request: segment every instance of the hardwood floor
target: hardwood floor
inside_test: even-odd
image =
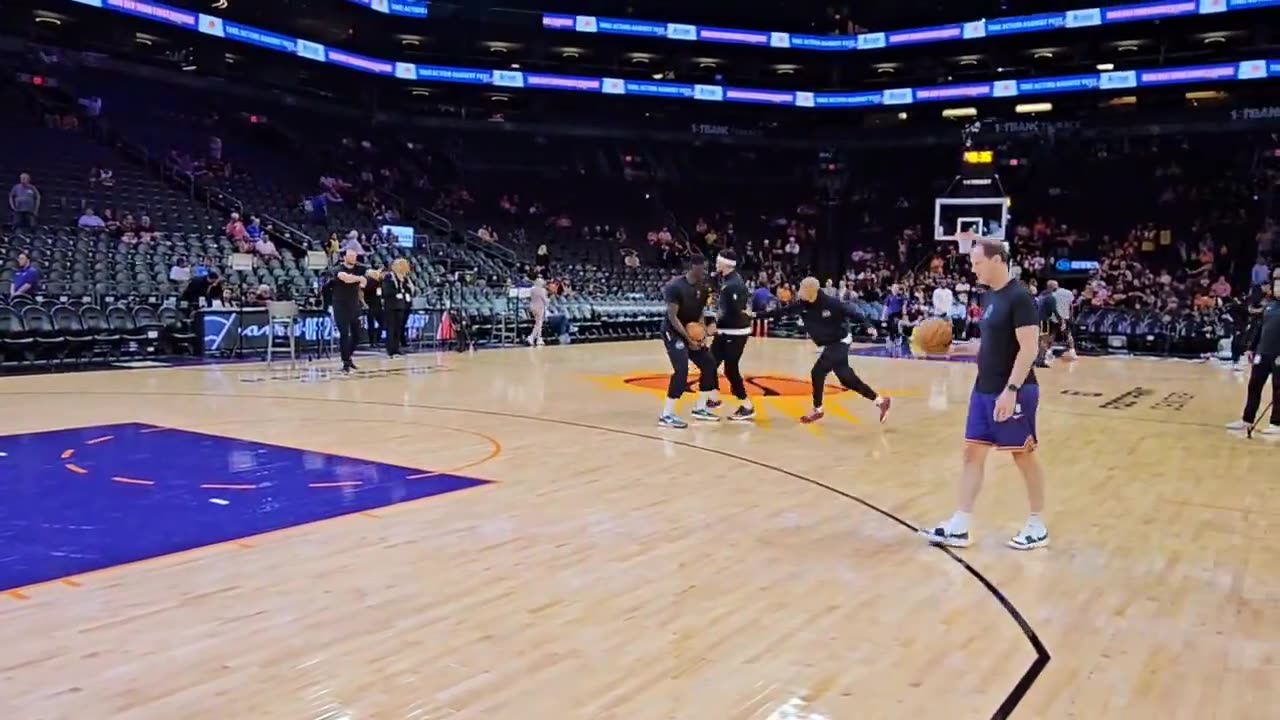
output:
[[[912,532],[951,513],[973,365],[853,356],[858,374],[895,399],[895,413],[883,428],[865,399],[831,389],[823,423],[803,427],[812,344],[752,340],[743,359],[760,417],[756,424],[698,424],[683,432],[656,428],[667,368],[659,343],[629,343],[362,360],[359,376],[344,379],[326,367],[235,365],[0,378],[0,542],[0,709],[11,718],[369,718],[830,720],[943,716],[1034,718],[1272,718],[1280,695],[1280,444],[1221,431],[1243,404],[1243,377],[1210,364],[1088,358],[1044,372],[1039,424],[1054,546],[1021,554],[1003,546],[1026,516],[1022,484],[1007,457],[993,457],[975,519],[976,546],[953,553],[927,547]]]

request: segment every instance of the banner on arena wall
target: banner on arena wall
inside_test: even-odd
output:
[[[1021,134],[1037,134],[1042,132],[1079,129],[1082,124],[1078,121],[1061,120],[1063,121],[1011,121],[995,123],[992,127],[995,133],[1008,135]]]
[[[266,351],[268,339],[274,332],[278,347],[287,343],[287,332],[283,326],[269,326],[267,311],[250,309],[244,311],[210,309],[199,312],[204,352],[208,354],[234,352],[238,350],[249,352]],[[337,341],[336,325],[330,313],[319,310],[300,310],[295,329],[295,340],[304,347]],[[420,338],[435,340],[442,310],[413,311],[408,318],[408,341],[413,344]],[[237,345],[237,334],[240,339]]]
[[[1234,109],[1230,111],[1230,116],[1233,121],[1241,120],[1245,121],[1262,120],[1276,120],[1280,119],[1280,106],[1265,106],[1261,107],[1250,107]]]

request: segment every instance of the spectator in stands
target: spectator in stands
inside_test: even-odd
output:
[[[232,212],[229,221],[225,227],[225,234],[236,246],[238,252],[248,252],[250,247],[247,241],[247,231],[244,224],[241,220],[239,213]]]
[[[152,238],[155,232],[151,219],[148,215],[142,214],[135,229],[139,237],[139,241],[144,242],[149,242]]]
[[[248,240],[255,243],[263,236],[263,230],[261,226],[260,221],[256,216],[251,216],[249,224],[247,225],[245,229]]]
[[[188,265],[186,257],[178,257],[171,268],[168,276],[170,281],[176,283],[186,283],[190,281],[192,277],[192,270]]]
[[[86,207],[76,223],[78,227],[84,229],[103,229],[107,226],[102,218],[97,215],[92,207]]]
[[[192,270],[191,274],[193,278],[205,278],[214,270],[215,266],[210,257],[206,256],[201,258]]]
[[[635,250],[627,248],[622,251],[624,258],[624,265],[629,269],[636,269],[640,267],[641,263],[639,256]]]
[[[1217,298],[1229,298],[1232,293],[1232,288],[1225,276],[1220,275],[1210,288],[1210,295]]]
[[[260,234],[259,238],[253,247],[255,252],[260,256],[266,258],[279,258],[280,256],[278,249],[270,237],[265,234]]]
[[[340,252],[340,243],[336,233],[331,233],[324,246],[324,252],[332,259],[336,259],[337,254]]]
[[[253,293],[249,295],[245,304],[251,307],[266,307],[273,299],[273,290],[271,286],[267,284],[260,284]]]
[[[41,202],[41,196],[39,190],[32,184],[30,175],[24,172],[20,174],[18,183],[13,186],[9,194],[9,204],[12,212],[14,229],[35,229]]]
[[[340,251],[343,252],[354,251],[358,256],[365,255],[365,250],[360,240],[360,236],[357,231],[353,230],[348,232],[344,241],[341,246]]]
[[[34,296],[40,292],[40,272],[32,263],[27,253],[23,251],[17,255],[17,269],[12,278],[10,296],[25,295]]]
[[[548,248],[546,244],[541,244],[537,249],[535,256],[535,266],[540,269],[544,270],[549,268],[551,260]]]
[[[1271,276],[1271,272],[1266,259],[1261,253],[1257,259],[1251,270],[1250,279],[1251,277],[1251,287],[1256,287],[1266,285],[1270,280]]]

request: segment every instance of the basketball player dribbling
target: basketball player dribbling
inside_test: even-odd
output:
[[[685,274],[672,280],[664,287],[663,295],[667,305],[667,316],[663,323],[662,337],[673,371],[670,378],[663,412],[658,421],[659,426],[677,429],[687,428],[688,424],[676,416],[676,403],[688,387],[688,366],[691,361],[699,368],[699,390],[692,415],[696,420],[719,421],[720,417],[707,408],[710,391],[718,385],[716,362],[710,351],[702,342],[691,339],[686,328],[687,323],[701,322],[710,293],[706,283],[706,267],[704,258],[694,257],[687,261]]]
[[[992,447],[1010,452],[1025,482],[1031,513],[1023,529],[1007,542],[1014,549],[1027,550],[1048,546],[1050,537],[1041,516],[1044,505],[1044,475],[1034,453],[1037,444],[1036,423],[1039,389],[1033,368],[1039,349],[1039,316],[1037,305],[1026,286],[1010,277],[1008,248],[1002,242],[982,240],[970,252],[973,271],[980,283],[990,288],[982,297],[983,309],[977,378],[971,395],[966,426],[963,470],[958,489],[958,509],[950,519],[920,532],[931,544],[965,548],[971,544],[970,518],[982,486],[987,456]]]

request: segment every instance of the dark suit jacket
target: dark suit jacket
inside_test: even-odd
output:
[[[407,282],[400,282],[393,273],[387,272],[382,279],[382,300],[384,308],[389,311],[406,311],[409,306],[409,294]]]

